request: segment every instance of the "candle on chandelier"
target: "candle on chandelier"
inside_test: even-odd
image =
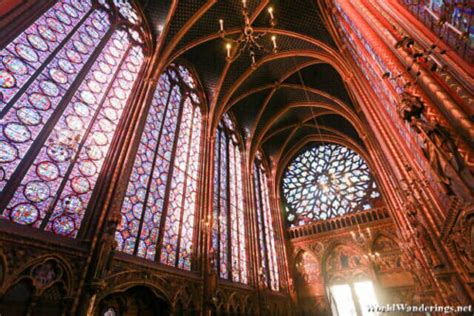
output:
[[[242,0],[243,8],[247,8],[247,1],[246,0]]]
[[[230,58],[231,56],[231,44],[229,43],[226,44],[227,54],[227,58]]]
[[[276,37],[274,34],[271,38],[273,44],[273,48],[276,49],[277,49],[276,38]]]
[[[274,19],[273,11],[273,7],[269,7],[268,9],[268,13],[269,13],[272,20]]]
[[[224,23],[223,19],[220,19],[219,21],[220,27],[220,31],[224,31]]]

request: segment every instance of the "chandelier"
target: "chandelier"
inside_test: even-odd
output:
[[[220,28],[219,33],[220,37],[225,41],[226,45],[227,54],[226,58],[227,62],[231,63],[241,56],[241,53],[248,52],[251,62],[252,68],[256,68],[256,53],[259,52],[273,53],[277,52],[276,35],[271,35],[272,48],[268,49],[263,42],[263,38],[267,36],[267,32],[255,32],[251,24],[247,4],[247,0],[242,0],[242,12],[244,23],[244,25],[239,35],[239,39],[235,39],[228,37],[224,28],[224,20],[220,18],[219,23]],[[276,24],[273,12],[273,7],[268,7],[268,13],[270,17],[270,28],[273,28]],[[236,53],[232,56],[231,51],[235,46]]]

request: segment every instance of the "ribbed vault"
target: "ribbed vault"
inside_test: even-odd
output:
[[[243,24],[240,1],[210,1],[184,0],[172,4],[169,27],[163,31],[160,47],[160,59],[155,66],[155,75],[174,60],[185,60],[194,66],[204,86],[210,108],[210,129],[207,133],[212,134],[224,112],[231,112],[235,117],[241,133],[252,158],[260,148],[274,166],[280,166],[296,145],[301,146],[317,137],[323,139],[343,140],[358,149],[365,146],[360,138],[363,128],[344,82],[351,76],[346,63],[338,52],[334,41],[326,27],[321,14],[323,1],[283,1],[253,0],[247,1],[251,18],[255,31],[266,31],[277,37],[278,53],[257,55],[257,67],[252,69],[249,56],[244,53],[231,64],[226,61],[224,43],[218,33],[220,18],[225,21],[226,32],[237,37]],[[156,8],[151,1],[143,1],[145,14],[150,17],[152,23],[157,23]],[[278,25],[273,29],[269,29],[267,8],[270,4],[274,9]]]

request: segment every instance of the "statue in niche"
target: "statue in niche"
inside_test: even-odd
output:
[[[470,214],[472,215],[463,219],[453,230],[451,236],[451,240],[455,247],[460,259],[465,265],[468,271],[474,271],[474,215]]]
[[[354,264],[356,267],[361,265],[361,260],[360,256],[354,256],[353,259]]]
[[[58,269],[54,266],[57,265],[51,261],[49,261],[38,265],[32,270],[32,274],[34,281],[34,282],[38,287],[43,288],[48,286],[54,281],[58,278],[60,271],[55,271]]]
[[[97,246],[94,259],[96,263],[94,267],[94,275],[93,282],[100,282],[107,274],[110,270],[112,263],[115,251],[117,244],[115,237],[116,228],[121,219],[119,214],[114,214],[105,220],[103,231]]]
[[[427,121],[423,114],[424,104],[420,97],[406,91],[401,94],[401,98],[398,107],[398,111],[402,119],[408,122],[415,132],[420,135],[423,142],[422,149],[424,155],[429,162],[448,195],[454,195],[456,191],[459,195],[464,196],[465,194],[454,188],[460,185],[453,183],[459,175],[470,189],[474,188],[474,180],[471,173],[466,167],[449,132],[442,126],[438,123],[432,123]]]
[[[343,269],[348,268],[349,268],[349,257],[346,255],[341,253],[340,258],[340,264]]]

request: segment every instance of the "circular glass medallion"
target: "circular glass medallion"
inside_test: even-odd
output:
[[[66,3],[67,4],[63,4],[64,11],[71,17],[76,18],[78,17],[77,11],[70,5]]]
[[[75,224],[74,220],[71,216],[63,215],[53,220],[53,228],[54,233],[61,235],[68,235],[75,231]]]
[[[114,121],[117,119],[118,119],[117,112],[113,109],[109,107],[104,110],[105,118],[106,116],[109,120]]]
[[[63,23],[67,25],[71,24],[71,20],[70,20],[69,16],[62,11],[60,10],[56,10],[55,13],[56,17]]]
[[[74,105],[74,109],[75,113],[82,117],[88,117],[90,112],[89,107],[85,104],[81,102],[76,102]]]
[[[12,210],[10,214],[10,219],[11,217],[12,221],[17,223],[26,225],[34,223],[38,218],[39,217],[39,213],[38,209],[34,206],[29,204],[17,204]]]
[[[50,195],[50,189],[48,185],[46,183],[38,181],[32,181],[28,183],[27,183],[24,189],[24,194],[27,199],[32,202],[36,203],[41,202],[47,199]]]
[[[24,107],[22,107],[16,111],[16,114],[18,118],[23,124],[28,125],[34,126],[39,124],[40,122],[41,124],[41,117],[39,113],[35,110],[30,108]]]
[[[68,80],[67,76],[66,75],[62,70],[56,69],[50,69],[49,73],[52,79],[55,81],[60,84],[65,84]]]
[[[108,142],[108,140],[105,134],[100,132],[95,132],[93,136],[93,138],[95,142],[98,146],[103,146],[107,144]]]
[[[75,193],[76,192],[78,194],[83,194],[89,191],[90,187],[89,181],[86,178],[82,177],[74,177],[71,181],[71,186]]]
[[[75,71],[75,69],[73,65],[68,60],[61,58],[58,62],[59,67],[65,72],[69,74],[73,74]]]
[[[12,161],[18,158],[18,151],[15,146],[12,145],[4,141],[0,141],[0,163],[7,163]]]
[[[87,85],[92,92],[97,93],[101,92],[103,87],[94,80],[89,80],[87,83]]]
[[[114,46],[110,46],[109,50],[112,56],[117,58],[120,57],[120,53]]]
[[[88,146],[86,150],[87,152],[88,157],[93,160],[98,160],[102,159],[102,152],[99,147],[95,145],[90,145],[92,146]]]
[[[0,70],[0,88],[11,88],[15,86],[16,82],[15,77],[10,73],[6,71],[2,70]]]
[[[29,34],[27,37],[28,42],[36,49],[42,51],[47,51],[49,48],[48,44],[40,37],[34,34]]]
[[[125,47],[123,43],[121,43],[123,42],[117,39],[114,39],[113,42],[114,46],[118,48],[119,49],[123,50]]]
[[[82,209],[82,202],[80,198],[74,195],[68,195],[63,199],[62,206],[64,212],[73,213],[79,213]]]
[[[37,109],[45,111],[49,109],[51,105],[50,99],[46,96],[42,94],[38,93],[32,93],[28,98],[30,104]]]
[[[81,98],[84,102],[92,105],[93,104],[96,102],[96,98],[95,98],[94,94],[89,91],[86,90],[81,92]]]
[[[100,119],[99,124],[100,127],[102,131],[106,132],[110,132],[114,130],[115,126],[115,125],[111,123],[108,119],[102,118],[104,119]]]
[[[79,53],[86,54],[88,53],[88,49],[83,42],[79,41],[74,41],[73,44],[75,48]]]
[[[84,160],[79,163],[79,169],[83,176],[89,177],[95,175],[97,171],[97,169],[95,165],[92,161],[88,160]]]
[[[116,109],[120,109],[122,108],[122,104],[120,100],[114,97],[113,97],[111,98],[110,99],[110,104]]]
[[[119,88],[115,88],[114,91],[115,96],[120,99],[123,100],[127,99],[126,98],[126,94],[123,89]]]
[[[37,28],[38,32],[42,38],[51,42],[56,42],[57,40],[57,38],[54,32],[48,27],[44,25],[39,25]]]
[[[108,74],[109,74],[113,71],[112,70],[109,65],[108,65],[105,63],[101,61],[100,63],[99,61],[99,67],[103,73]]]
[[[82,62],[82,58],[80,54],[74,50],[72,49],[67,49],[66,54],[69,60],[74,63],[78,64]]]
[[[47,153],[50,158],[54,161],[59,162],[63,162],[69,160],[71,155],[69,150],[66,146],[59,144],[53,143],[55,144],[50,144],[47,149]]]
[[[30,140],[31,134],[28,128],[25,126],[21,124],[15,123],[7,123],[4,128],[3,131],[4,135],[10,140],[18,143],[22,143],[27,141]]]
[[[9,55],[4,57],[2,61],[6,68],[11,72],[15,74],[24,75],[28,72],[27,66],[19,59],[13,56]]]
[[[17,44],[15,47],[15,51],[17,52],[20,57],[29,62],[37,62],[38,60],[38,56],[34,50],[30,47],[26,45],[22,44]]]
[[[112,66],[116,65],[116,61],[115,58],[114,58],[110,55],[106,53],[105,55],[104,53],[104,58],[108,64]]]
[[[71,0],[71,4],[78,10],[80,11],[84,11],[84,8],[80,1],[76,0]]]
[[[48,18],[46,21],[48,25],[52,30],[57,32],[58,33],[63,33],[65,30],[63,25],[57,20],[53,18]]]
[[[90,36],[85,33],[81,33],[80,35],[81,41],[85,44],[89,46],[93,46],[94,44],[94,43]]]
[[[125,71],[122,71],[122,75],[126,80],[131,81],[132,81],[134,77],[132,73],[127,70],[123,70]]]
[[[47,80],[40,82],[40,84],[41,90],[47,95],[51,97],[55,97],[58,96],[59,92],[59,88],[58,87],[54,82]]]
[[[93,19],[92,22],[93,25],[97,30],[102,31],[104,29],[104,25],[97,19]]]
[[[94,71],[93,75],[95,80],[96,80],[100,83],[106,83],[107,81],[107,76],[103,73],[100,71]]]
[[[123,79],[119,79],[118,81],[121,88],[125,90],[129,90],[131,87],[129,82]]]
[[[53,163],[51,162],[45,161],[40,163],[37,167],[36,171],[40,178],[46,181],[52,181],[58,178],[59,174],[59,170],[57,166]]]
[[[81,131],[83,127],[83,123],[81,119],[78,117],[74,115],[70,115],[66,117],[66,123],[68,127],[72,130],[77,131]]]
[[[87,27],[86,25],[86,32],[93,38],[97,39],[101,36],[99,34],[92,26],[88,25]]]

